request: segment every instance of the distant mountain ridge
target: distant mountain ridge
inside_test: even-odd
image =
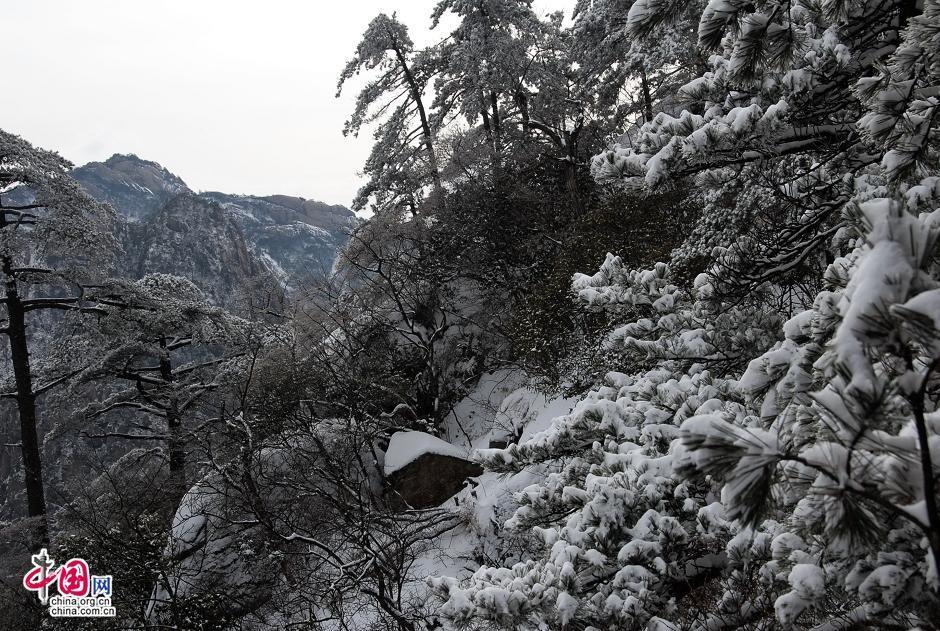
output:
[[[339,250],[346,244],[349,232],[359,223],[354,214],[346,207],[284,195],[260,197],[213,192],[195,192],[178,176],[157,163],[131,155],[116,154],[103,162],[92,162],[73,169],[72,175],[94,198],[112,205],[125,220],[120,230],[125,253],[119,272],[132,278],[155,272],[172,273],[192,278],[219,304],[228,303],[239,286],[274,280],[282,291],[294,288],[307,277],[329,273]]]

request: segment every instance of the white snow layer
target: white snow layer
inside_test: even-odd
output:
[[[390,440],[388,449],[385,455],[384,472],[386,476],[391,475],[425,454],[436,454],[466,459],[468,455],[465,451],[441,439],[426,433],[417,431],[407,431],[394,433]]]

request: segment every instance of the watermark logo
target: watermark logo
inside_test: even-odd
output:
[[[111,575],[103,576],[91,575],[88,564],[84,559],[74,558],[57,567],[54,561],[44,547],[39,553],[31,557],[33,568],[26,573],[23,579],[23,585],[27,590],[35,592],[43,605],[48,605],[50,615],[57,617],[115,617],[115,608],[111,605],[112,579]],[[59,594],[50,596],[50,588],[54,585]]]

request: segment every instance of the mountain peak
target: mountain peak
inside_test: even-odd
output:
[[[124,162],[136,162],[149,165],[153,165],[158,167],[163,168],[160,164],[154,161],[146,160],[133,153],[128,153],[124,154],[120,153],[116,153],[102,162],[110,166]]]
[[[128,154],[115,153],[102,163],[89,163],[83,166],[89,167],[97,164],[101,164],[115,171],[132,176],[137,175],[154,175],[159,174],[161,180],[178,192],[188,187],[182,179],[157,162],[144,159],[132,153]]]
[[[133,154],[115,154],[103,162],[91,162],[73,170],[72,175],[95,198],[108,202],[131,220],[140,220],[161,207],[174,196],[189,189],[183,180],[158,163],[142,159]]]

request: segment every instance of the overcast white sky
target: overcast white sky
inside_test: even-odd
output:
[[[370,137],[342,138],[341,127],[351,109],[354,90],[335,100],[336,78],[370,19],[380,11],[397,11],[419,44],[437,36],[427,32],[433,0],[91,0],[7,0],[3,6],[4,85],[0,100],[0,127],[44,148],[54,149],[77,164],[104,159],[115,153],[133,153],[164,165],[196,189],[262,195],[280,193],[348,205],[361,182],[357,173],[367,153]],[[539,12],[571,7],[572,0],[536,0]]]

